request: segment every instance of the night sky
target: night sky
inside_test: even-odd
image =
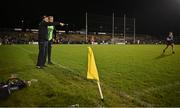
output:
[[[24,26],[31,28],[37,28],[42,15],[46,14],[47,15],[51,15],[55,16],[55,21],[62,21],[66,23],[78,25],[79,26],[84,24],[85,12],[110,16],[112,15],[112,12],[115,12],[117,16],[123,16],[123,14],[127,14],[125,15],[132,18],[136,18],[137,33],[141,33],[158,34],[165,33],[169,31],[172,31],[176,33],[180,33],[179,28],[180,30],[180,0],[103,0],[55,0],[28,0],[6,0],[0,3],[0,8],[1,14],[0,27],[3,28],[17,27],[21,26],[21,20],[24,19]]]

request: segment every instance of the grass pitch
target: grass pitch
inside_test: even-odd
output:
[[[86,79],[87,65],[87,49],[88,45],[53,45],[52,58],[55,65],[51,65],[41,70],[36,69],[35,66],[37,61],[38,47],[37,45],[5,45],[0,47],[0,81],[6,81],[11,74],[18,74],[18,77],[26,80],[37,79],[39,82],[32,82],[31,86],[21,90],[13,92],[7,100],[0,100],[0,106],[59,106],[70,107],[73,105],[77,104],[81,107],[98,107],[103,106],[107,107],[140,106],[180,106],[180,45],[175,45],[175,54],[171,54],[171,49],[169,48],[164,55],[161,55],[163,49],[166,45],[95,45],[91,46],[94,52],[95,57],[101,83],[102,90],[104,97],[104,102],[101,102],[97,84],[93,81]]]

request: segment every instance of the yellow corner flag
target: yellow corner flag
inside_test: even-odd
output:
[[[97,82],[97,86],[98,84],[99,91],[101,98],[102,102],[103,100],[103,96],[100,84],[98,73],[95,61],[93,52],[91,48],[92,47],[88,47],[88,64],[87,79],[90,79],[98,81]]]
[[[88,68],[87,75],[87,79],[91,79],[99,81],[99,78],[97,69],[95,61],[93,52],[91,48],[92,47],[88,47]]]

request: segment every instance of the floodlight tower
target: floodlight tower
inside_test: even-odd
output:
[[[87,44],[87,40],[88,30],[88,22],[87,15],[87,11],[86,14],[86,32],[85,41]]]
[[[112,18],[112,33],[113,45],[114,43],[114,13],[113,11]]]
[[[136,19],[134,17],[134,45],[136,42]]]
[[[126,15],[124,13],[124,43],[126,39],[125,40],[126,34]]]

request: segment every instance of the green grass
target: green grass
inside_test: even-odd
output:
[[[38,47],[37,45],[7,45],[5,46],[0,46],[0,81],[5,80],[12,74],[18,74],[18,77],[25,80],[38,79],[38,82],[33,82],[31,86],[21,90],[13,92],[7,100],[0,101],[0,106],[62,106],[66,107],[77,104],[81,107],[96,107],[103,106],[107,107],[140,106],[167,106],[171,107],[180,106],[180,46],[177,44],[175,50],[176,54],[171,54],[170,47],[164,55],[161,55],[162,50],[166,45],[92,45],[99,73],[104,98],[104,102],[101,102],[98,88],[96,82],[86,79],[87,65],[87,49],[88,45],[53,45],[52,58],[55,65],[50,65],[42,70],[35,69],[35,66],[37,61]]]

